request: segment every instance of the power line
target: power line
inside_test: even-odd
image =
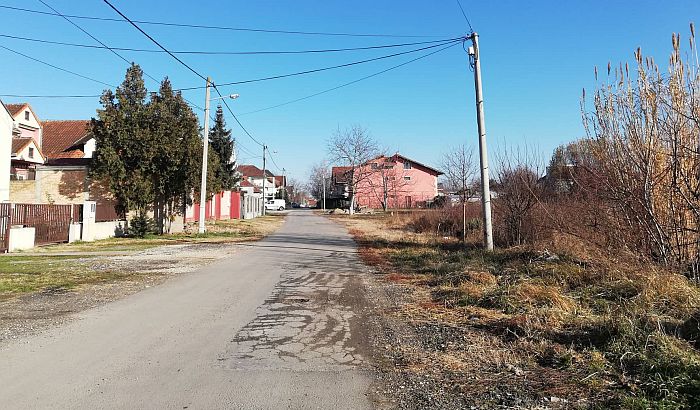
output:
[[[209,84],[209,79],[205,77],[176,56],[132,21],[116,8],[107,0],[102,0],[116,12],[150,40],[169,55],[186,68],[197,76],[203,79]],[[222,101],[229,112],[244,132],[255,142],[259,145],[265,146],[255,138],[254,138],[250,132],[246,129],[235,115],[229,106],[225,98],[222,98]],[[220,97],[223,97],[216,85],[212,84],[214,89]]]
[[[261,78],[238,81],[233,82],[219,83],[216,85],[221,86],[237,85],[265,81],[303,75],[352,66],[380,60],[413,53],[435,48],[444,46],[444,45],[463,41],[463,38],[453,40],[445,41],[439,44],[424,47],[368,59],[332,66],[279,75],[265,77]],[[194,86],[196,87],[181,88],[180,91],[198,89],[203,88],[200,86]]]
[[[23,98],[57,98],[55,99],[62,98],[100,98],[102,95],[29,95],[7,94],[0,94],[0,97]]]
[[[268,154],[269,158],[277,170],[281,172],[282,170],[283,169],[279,167],[274,159],[273,155],[272,154],[272,150],[271,152],[268,148]]]
[[[332,32],[314,32],[287,30],[267,29],[262,29],[243,27],[220,26],[193,24],[177,23],[156,21],[140,20],[133,20],[134,23],[141,24],[204,29],[262,33],[279,34],[307,35],[326,36],[355,37],[374,37],[397,38],[436,38],[444,36],[430,35],[404,35],[373,33],[354,33]],[[43,11],[23,8],[4,5],[0,5],[0,8],[29,13],[57,16],[57,14]],[[121,19],[101,17],[77,15],[65,15],[71,18],[100,21],[107,21],[125,23]]]
[[[474,31],[465,11],[464,8],[463,8],[460,0],[457,0],[457,3],[469,27],[471,32],[473,33]]]
[[[248,137],[260,146],[264,146],[264,144],[258,141],[243,125],[228,104],[228,103],[224,97],[222,101],[229,112],[233,117],[236,122],[241,128]],[[219,90],[216,85],[212,84],[214,89],[219,96],[219,97],[223,97],[223,96]]]
[[[106,4],[122,17],[123,19],[127,21],[156,45],[167,53],[181,64],[203,80],[207,81],[206,77],[203,76],[168,50],[131,20],[127,17],[107,0],[103,0]]]
[[[107,86],[111,88],[116,88],[115,86],[110,84],[72,71],[64,68],[59,67],[50,63],[44,61],[9,48],[5,46],[0,45],[0,48],[2,48],[13,53],[17,54],[26,58],[53,68],[73,75],[81,78],[101,84]]]
[[[128,60],[112,48],[108,46],[103,42],[74,22],[69,18],[48,4],[43,0],[39,0],[40,2],[74,26],[82,32],[87,35],[103,47],[100,47],[108,50],[119,58],[125,62],[130,66],[133,62]],[[144,70],[143,73],[150,79],[158,84],[162,82],[149,74]],[[203,110],[202,108],[193,103],[189,101],[183,96],[182,99],[192,106],[197,108]]]
[[[456,46],[459,43],[455,43],[421,56],[405,62],[366,76],[316,93],[275,105],[252,111],[240,114],[241,115],[247,115],[269,110],[302,101],[324,94],[349,86],[354,84],[380,75],[393,70],[404,66],[433,55],[452,47]]]
[[[458,38],[404,43],[357,47],[322,49],[292,50],[226,51],[204,51],[192,50],[172,51],[173,54],[192,55],[262,55],[309,54],[332,53],[373,50],[380,49],[404,47],[419,45],[440,43],[450,40],[457,40]],[[25,37],[6,34],[0,34],[1,37],[31,42],[92,49],[104,49],[120,51],[152,53],[166,53],[162,50],[137,48],[101,46],[78,43],[65,42]]]

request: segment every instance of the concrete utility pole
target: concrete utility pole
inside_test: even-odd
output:
[[[207,176],[208,158],[208,145],[209,123],[210,99],[210,90],[211,78],[207,77],[206,83],[205,100],[204,125],[203,150],[202,159],[202,169],[200,193],[199,220],[198,232],[201,234],[205,233],[205,217],[206,195]]]
[[[476,97],[477,118],[479,137],[479,143],[481,175],[483,216],[484,244],[486,250],[491,251],[494,249],[492,226],[491,209],[488,162],[483,100],[478,34],[474,32],[470,35],[473,45],[468,52],[473,60],[469,63],[474,67],[474,74]]]
[[[266,194],[265,190],[266,182],[266,154],[267,146],[263,144],[263,179],[262,186],[263,204],[262,215],[264,216],[266,213],[265,205],[266,199]]]
[[[326,209],[326,179],[325,174],[322,175],[323,191],[323,210],[325,213]]]

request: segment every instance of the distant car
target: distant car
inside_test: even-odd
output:
[[[274,200],[270,200],[265,203],[265,209],[268,210],[276,210],[281,211],[285,210],[286,206],[286,201],[283,199],[272,199]]]
[[[291,205],[292,208],[300,208],[300,204],[295,202],[292,202]]]

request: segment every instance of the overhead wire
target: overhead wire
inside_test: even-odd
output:
[[[279,167],[274,159],[273,154],[272,156],[272,151],[268,150],[268,157],[277,170],[277,171],[282,172],[282,168]]]
[[[460,0],[456,0],[461,12],[467,23],[472,34],[474,32],[473,28],[467,15],[462,5]]]
[[[289,30],[263,29],[244,27],[220,26],[154,21],[144,20],[132,20],[132,22],[140,24],[202,29],[219,30],[278,34],[307,35],[326,36],[349,37],[373,37],[396,38],[438,38],[444,36],[432,35],[407,35],[372,33],[354,33],[332,32],[318,32]],[[104,17],[77,15],[65,15],[68,17],[80,19],[99,21],[107,21],[123,23],[126,21],[120,19]],[[5,5],[0,5],[0,8],[29,13],[48,15],[57,15],[54,13]]]
[[[0,48],[1,48],[24,57],[34,61],[53,68],[73,75],[81,78],[101,84],[115,89],[115,86],[111,84],[89,77],[61,67],[55,65],[39,59],[1,45],[0,44]]]
[[[209,79],[205,77],[175,55],[142,29],[133,21],[131,20],[107,0],[102,0],[105,3],[140,32],[179,63],[200,78],[204,80],[209,84]],[[233,112],[225,98],[221,98],[224,105],[247,136],[259,145],[264,146],[264,144],[260,143],[243,125]],[[224,97],[223,96],[215,84],[211,85],[220,97]]]
[[[369,46],[340,48],[318,49],[294,50],[263,50],[241,51],[212,51],[190,50],[172,51],[173,54],[194,55],[262,55],[309,54],[332,53],[374,50],[381,49],[405,47],[417,45],[432,44],[439,43],[458,38],[445,38],[447,39],[416,42],[388,44]],[[125,47],[112,47],[104,45],[100,46],[96,45],[48,40],[5,34],[0,34],[0,37],[31,42],[92,49],[106,49],[120,51],[152,53],[166,53],[163,50]]]
[[[257,113],[277,108],[299,102],[349,86],[357,83],[380,75],[428,57],[455,46],[459,43],[454,43],[440,49],[402,63],[377,72],[340,85],[312,94],[299,98],[282,103],[251,111],[239,114],[240,115],[248,115]]]
[[[105,3],[123,18],[155,44],[164,51],[197,76],[206,81],[207,79],[202,75],[163,46],[156,40],[143,30],[135,23],[126,16],[114,6],[107,0],[103,0],[104,4]]]
[[[21,98],[100,98],[102,95],[31,95],[9,94],[0,94],[0,97]]]
[[[217,83],[218,86],[225,86],[245,84],[298,76],[320,72],[357,65],[380,60],[418,52],[443,46],[444,45],[463,41],[463,36],[433,45],[410,50],[353,62],[337,65],[314,69],[307,70],[291,73],[252,79],[231,82]],[[195,86],[193,87],[181,88],[178,90],[191,90],[204,88],[200,86]]]
[[[108,46],[103,42],[89,32],[73,21],[68,17],[57,10],[43,0],[38,0],[48,8],[61,17],[67,21],[79,30],[91,38],[102,46],[103,48],[108,50],[129,65],[134,63],[120,54],[113,48]],[[144,70],[143,72],[148,78],[157,83],[161,85],[161,81],[157,79],[149,74]],[[194,107],[198,109],[203,111],[203,108],[202,108],[188,100],[183,96],[182,98],[189,104]]]

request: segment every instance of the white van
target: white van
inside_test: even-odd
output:
[[[286,206],[286,201],[283,199],[272,199],[274,200],[270,200],[265,203],[265,209],[268,210],[276,210],[281,211],[285,210]]]

